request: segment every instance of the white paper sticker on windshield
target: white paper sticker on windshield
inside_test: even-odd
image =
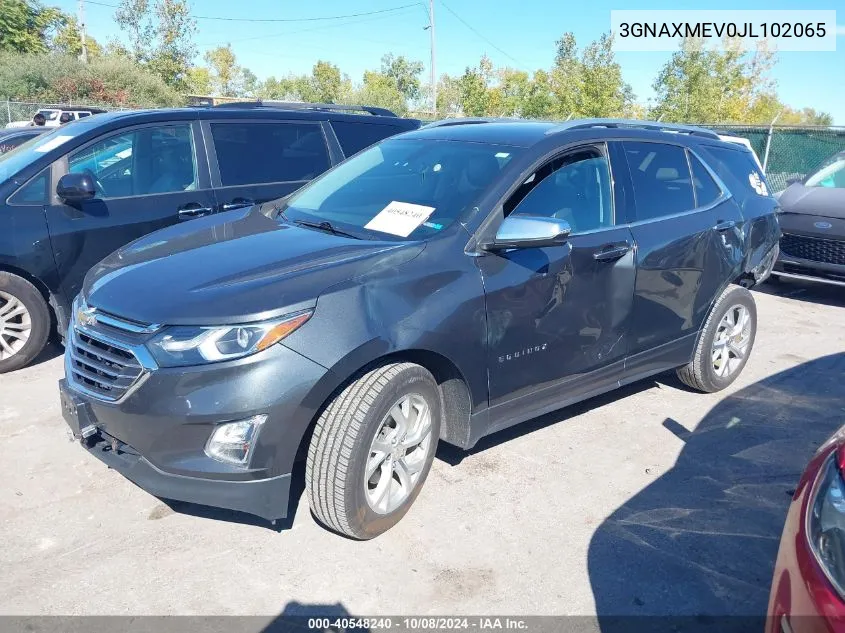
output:
[[[435,208],[411,203],[392,201],[369,222],[364,228],[403,237],[407,237],[418,227],[434,212]]]
[[[51,138],[42,145],[41,145],[33,150],[40,153],[45,153],[50,151],[58,147],[74,137],[73,136],[67,135],[59,135]]]

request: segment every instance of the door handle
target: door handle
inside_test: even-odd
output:
[[[220,207],[224,211],[228,211],[247,206],[251,206],[255,204],[253,200],[245,198],[234,198],[230,203],[225,203]]]
[[[213,209],[209,207],[203,207],[197,203],[189,203],[178,209],[178,213],[179,219],[190,219],[204,216],[213,212]]]
[[[729,220],[725,221],[721,220],[715,225],[714,229],[720,232],[725,231],[732,229],[736,227],[736,222],[733,220]]]
[[[630,251],[632,247],[630,243],[623,243],[606,245],[594,253],[593,256],[596,261],[612,261],[620,258]]]

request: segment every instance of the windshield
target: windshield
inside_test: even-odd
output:
[[[67,128],[58,128],[51,132],[41,134],[10,151],[0,155],[0,184],[13,176],[46,153],[74,137],[67,134]]]
[[[830,158],[813,174],[806,181],[804,186],[811,187],[824,187],[845,189],[845,153],[840,153]]]
[[[45,117],[46,120],[54,120],[59,117],[60,111],[58,110],[50,110],[42,109],[37,112],[37,114],[40,114]]]
[[[361,237],[376,239],[422,239],[448,227],[475,203],[520,148],[506,146],[465,142],[415,139],[392,139],[375,146],[351,158],[305,187],[291,197],[282,209],[288,220],[327,221],[338,228]]]

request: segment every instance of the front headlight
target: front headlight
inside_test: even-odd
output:
[[[300,327],[309,319],[314,311],[309,309],[264,322],[225,326],[198,327],[190,326],[175,326],[164,329],[149,342],[148,347],[159,365],[165,367],[196,365],[240,358],[263,350],[280,341]]]
[[[807,523],[807,530],[810,546],[819,564],[827,577],[841,595],[845,597],[845,484],[837,464],[837,452],[833,452],[822,468]]]

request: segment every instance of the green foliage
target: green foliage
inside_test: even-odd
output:
[[[418,101],[421,95],[421,89],[420,76],[425,68],[421,61],[409,60],[402,56],[397,57],[390,53],[383,56],[381,60],[381,74],[392,80],[396,88],[403,96],[406,101],[413,102]]]
[[[81,37],[78,20],[73,16],[67,16],[65,22],[57,30],[50,44],[50,48],[53,52],[64,55],[68,55],[77,57],[81,56],[82,50]],[[89,60],[104,56],[104,52],[98,42],[88,34],[86,37],[86,46]]]
[[[125,58],[101,58],[92,60],[88,65],[73,57],[57,55],[26,55],[28,54],[0,53],[0,97],[14,100],[53,103],[85,103],[91,105],[101,105],[135,107],[172,106],[183,104],[183,97],[157,77]]]
[[[66,16],[56,8],[46,7],[33,0],[0,0],[0,51],[11,51],[23,53],[43,53],[48,51],[51,33],[62,26],[66,20]]]
[[[115,13],[115,21],[128,37],[129,47],[116,42],[111,43],[116,54],[128,56],[137,63],[146,66],[166,83],[179,89],[185,89],[189,69],[196,54],[196,48],[193,38],[197,31],[196,22],[190,15],[190,7],[187,0],[123,0]]]

